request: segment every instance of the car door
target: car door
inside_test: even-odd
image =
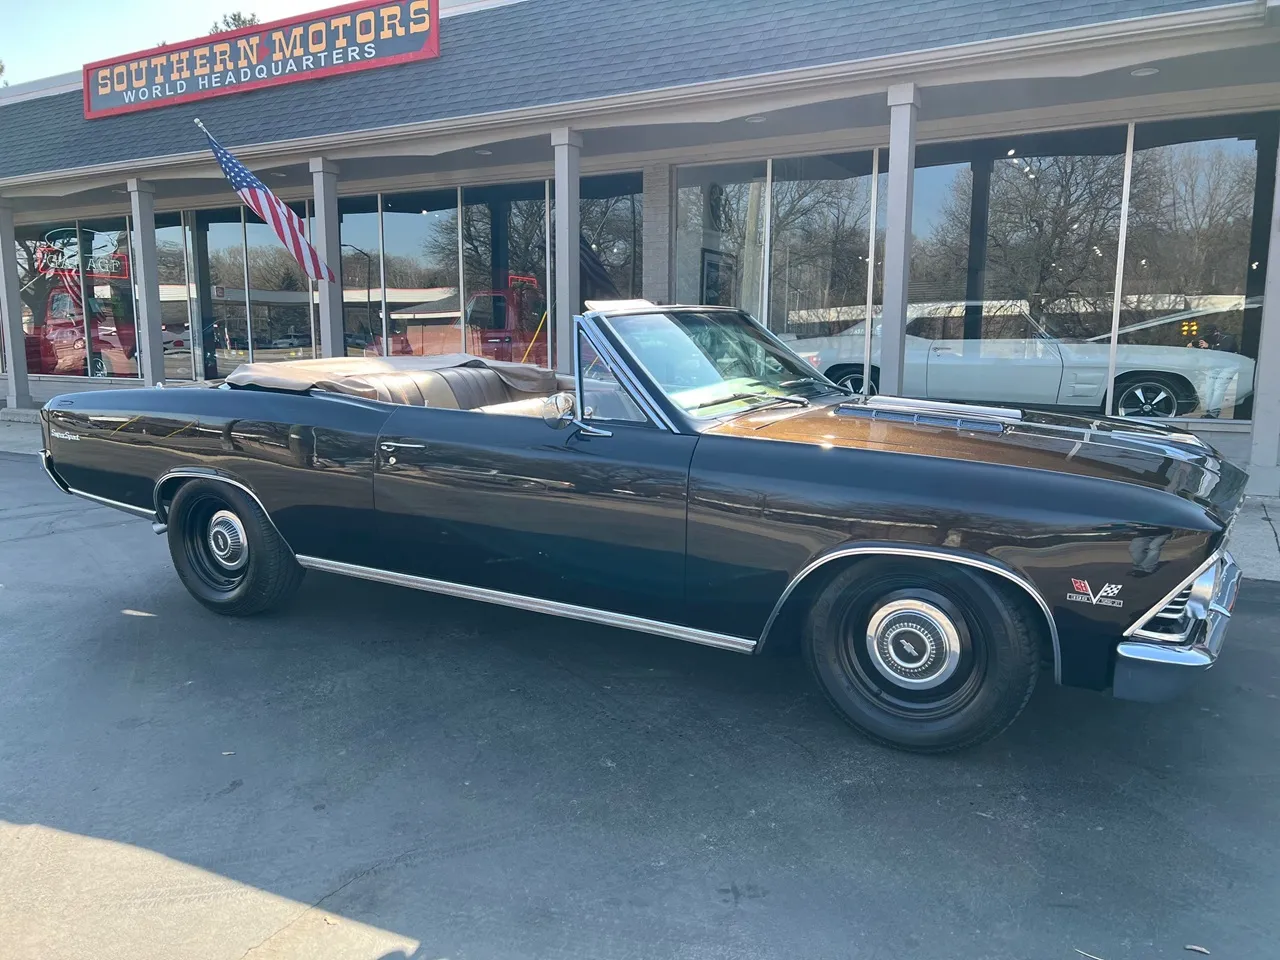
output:
[[[1059,346],[1026,316],[1021,313],[984,315],[981,339],[956,338],[963,320],[958,317],[946,318],[943,335],[929,345],[927,363],[927,396],[932,399],[1051,405],[1057,402],[1062,373],[1062,358]]]
[[[620,387],[610,368],[592,351],[586,360],[603,389],[578,423],[550,425],[541,415],[517,415],[408,406],[396,408],[380,436],[374,491],[388,569],[411,575],[660,620],[681,621],[684,615],[684,569],[688,473],[697,437],[680,435],[654,422]]]

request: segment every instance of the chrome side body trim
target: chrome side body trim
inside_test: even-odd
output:
[[[165,485],[170,481],[176,479],[201,479],[224,483],[237,488],[253,499],[281,540],[288,547],[288,543],[258,496],[251,488],[242,482],[211,471],[192,468],[176,468],[167,472],[158,479],[155,485],[153,495],[155,503],[155,514],[147,514],[157,521],[156,526],[163,524],[167,527],[168,520],[162,499],[162,493]],[[154,530],[157,534],[164,531]]]
[[[84,498],[102,505],[110,507],[129,513],[134,516],[154,520],[154,514],[150,510],[113,500],[73,488],[67,486],[66,491],[70,494]]]
[[[993,573],[1017,585],[1034,600],[1045,616],[1053,647],[1055,683],[1061,683],[1061,654],[1058,630],[1050,607],[1033,583],[1026,578],[993,562],[973,557],[922,547],[879,545],[866,545],[837,549],[812,561],[793,578],[776,603],[761,635],[759,646],[764,646],[770,631],[790,596],[805,578],[830,561],[851,556],[901,556],[952,562]]]
[[[755,640],[704,631],[680,625],[527,596],[421,577],[302,555],[295,559],[305,568],[415,589],[427,592],[473,600],[661,636],[743,653],[752,653],[758,644]]]

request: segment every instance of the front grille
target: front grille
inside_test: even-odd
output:
[[[1183,618],[1192,593],[1192,587],[1189,585],[1169,602],[1166,606],[1156,613],[1153,619],[1167,621],[1180,622]]]

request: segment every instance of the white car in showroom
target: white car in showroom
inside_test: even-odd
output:
[[[984,339],[955,338],[963,329],[965,303],[911,304],[907,320],[902,395],[919,398],[1062,408],[1101,413],[1105,402],[1109,362],[1109,333],[1089,338],[1058,337],[1028,314],[1024,300],[982,304]],[[1189,324],[1204,333],[1210,328],[1207,318],[1228,311],[1222,304],[1207,304],[1121,327],[1116,359],[1113,411],[1121,415],[1154,418],[1191,415],[1222,416],[1252,394],[1255,361],[1238,353],[1184,346],[1124,343],[1125,336],[1172,324]],[[832,379],[859,392],[863,392],[867,325],[864,319],[833,335],[809,338],[784,336],[791,348]],[[881,329],[877,318],[870,339],[870,393],[878,390]],[[1232,302],[1237,310],[1247,307],[1242,297],[1202,298]]]

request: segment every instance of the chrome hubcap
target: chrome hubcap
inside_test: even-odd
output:
[[[1134,385],[1125,390],[1118,404],[1119,414],[1126,416],[1168,417],[1176,416],[1177,411],[1177,398],[1160,384],[1143,383]]]
[[[209,549],[215,561],[221,566],[230,571],[240,570],[248,562],[248,550],[246,534],[240,519],[233,512],[222,510],[214,514],[209,523],[208,538]]]
[[[939,608],[922,600],[903,599],[886,603],[875,611],[868,622],[866,641],[871,661],[879,672],[891,682],[906,689],[922,690],[940,686],[954,674],[959,664],[961,649],[960,634],[950,617]]]

